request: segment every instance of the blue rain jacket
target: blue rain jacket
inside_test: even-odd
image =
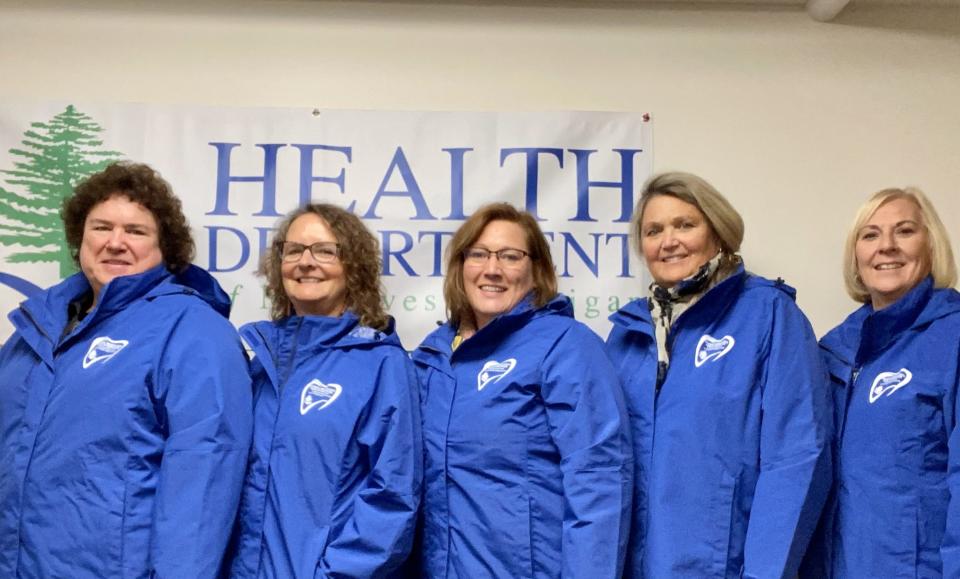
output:
[[[529,299],[495,319],[452,352],[451,343],[457,331],[449,323],[432,332],[412,355],[421,380],[426,454],[426,483],[423,514],[421,563],[424,577],[495,578],[565,577],[598,579],[620,577],[628,532],[632,479],[632,457],[625,408],[619,383],[598,336],[574,319],[569,299],[559,296],[541,309],[532,308]]]
[[[255,391],[255,424],[254,443],[240,510],[240,539],[231,574],[236,578],[366,578],[386,576],[405,560],[411,548],[423,476],[418,393],[414,369],[392,327],[385,333],[360,325],[356,316],[349,312],[340,317],[290,317],[278,322],[260,322],[244,326],[240,333],[256,354],[251,364]]]
[[[830,416],[826,379],[811,326],[794,302],[794,289],[747,273],[742,268],[715,286],[675,320],[668,339],[670,364],[658,387],[657,345],[647,299],[635,300],[610,317],[613,325],[607,348],[624,384],[632,426],[637,472],[634,498],[635,508],[626,576],[648,579],[726,577],[776,578],[793,577],[812,535],[830,484],[829,438]]]
[[[935,289],[929,277],[895,303],[875,313],[870,305],[862,306],[821,340],[821,350],[832,380],[838,428],[836,480],[815,546],[809,554],[804,576],[844,578],[879,577],[886,579],[960,577],[960,502],[952,499],[960,495],[960,433],[958,429],[960,372],[960,293],[952,289]]]
[[[26,301],[10,315],[16,331],[0,352],[0,578],[209,578],[217,575],[236,513],[252,430],[250,382],[245,355],[237,333],[227,319],[230,301],[210,275],[195,266],[177,277],[160,266],[140,274],[116,278],[102,288],[98,305],[64,338],[69,303],[91,290],[83,274],[78,274]]]

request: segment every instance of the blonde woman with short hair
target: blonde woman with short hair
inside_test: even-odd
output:
[[[954,288],[958,276],[947,232],[928,198],[918,188],[888,188],[873,195],[858,211],[844,247],[844,278],[849,296],[863,305],[819,341],[832,380],[838,431],[836,479],[816,544],[809,556],[805,576],[837,578],[858,577],[960,577],[960,444],[958,386],[960,382],[960,294]]]

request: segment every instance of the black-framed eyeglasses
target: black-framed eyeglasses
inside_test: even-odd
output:
[[[340,245],[335,242],[319,242],[308,245],[301,244],[296,242],[285,241],[276,243],[276,248],[283,262],[291,263],[299,261],[304,252],[309,249],[312,256],[317,263],[331,263],[337,261],[340,256]]]
[[[511,248],[506,248],[496,251],[492,251],[485,248],[477,247],[471,247],[463,251],[464,264],[473,265],[485,265],[489,259],[491,255],[494,255],[502,266],[507,267],[520,267],[524,259],[529,256],[528,252],[519,249]]]

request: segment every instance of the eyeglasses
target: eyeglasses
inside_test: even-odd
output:
[[[317,263],[331,263],[336,261],[340,256],[340,247],[338,243],[332,242],[319,242],[309,245],[304,245],[299,243],[286,241],[276,243],[277,250],[283,262],[290,263],[299,261],[304,252],[309,249],[312,256]]]
[[[485,265],[491,256],[496,256],[497,260],[503,267],[512,268],[520,267],[525,257],[529,256],[528,252],[522,250],[511,248],[507,248],[496,251],[492,251],[484,248],[476,247],[463,250],[464,263],[469,265],[478,266]]]

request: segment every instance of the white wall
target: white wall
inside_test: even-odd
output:
[[[844,295],[839,270],[842,238],[857,206],[870,193],[886,186],[916,184],[929,193],[960,249],[960,7],[849,7],[834,24],[811,21],[800,7],[682,6],[590,3],[435,4],[303,1],[204,1],[163,3],[91,1],[78,8],[71,2],[0,0],[0,99],[55,100],[414,110],[573,110],[650,111],[654,117],[656,170],[681,169],[701,174],[723,191],[744,215],[748,230],[743,252],[749,268],[766,276],[782,276],[799,290],[799,301],[821,335],[856,306]]]

